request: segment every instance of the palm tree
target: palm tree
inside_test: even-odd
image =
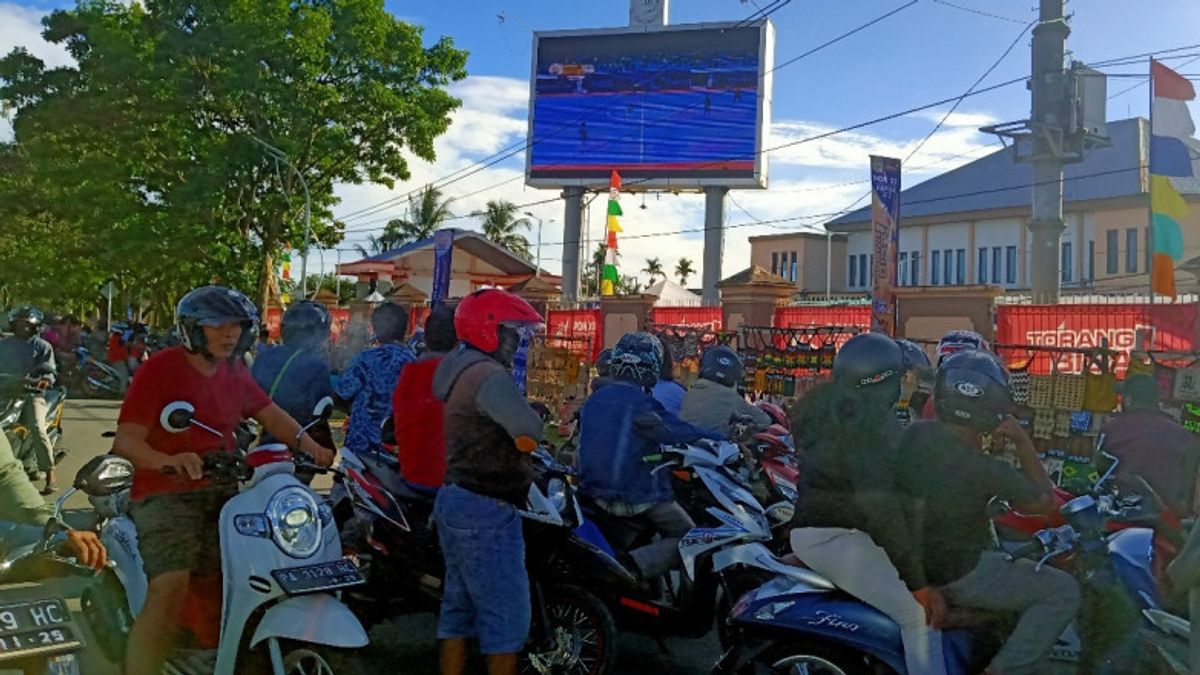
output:
[[[355,245],[364,256],[380,253],[431,237],[451,215],[449,207],[454,198],[443,200],[441,191],[429,184],[417,195],[410,196],[407,211],[405,217],[392,219],[387,222],[379,235],[368,235],[368,246]]]
[[[646,266],[640,271],[647,273],[649,277],[649,285],[654,285],[656,277],[661,276],[665,278],[666,274],[658,257],[646,259]]]
[[[675,268],[675,273],[679,279],[681,286],[686,286],[688,277],[695,273],[695,270],[690,259],[685,257],[679,260]]]
[[[513,217],[517,214],[517,206],[512,202],[505,200],[488,200],[485,211],[477,211],[471,215],[483,218],[483,233],[486,238],[528,261],[532,259],[530,247],[528,239],[517,231],[521,228],[529,229],[530,225],[529,220],[525,218],[517,219]]]

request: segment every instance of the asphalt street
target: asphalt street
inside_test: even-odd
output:
[[[371,633],[371,645],[361,652],[360,673],[393,673],[407,675],[437,675],[435,621],[433,615],[415,615],[375,627]],[[720,654],[715,635],[699,640],[666,640],[664,649],[654,640],[638,635],[622,634],[618,646],[619,660],[614,673],[622,675],[677,675],[707,673]],[[61,491],[67,488],[78,470],[88,459],[109,450],[112,441],[101,436],[103,432],[114,429],[120,402],[91,400],[69,400],[64,417],[64,444],[69,452],[60,465],[58,481]],[[88,581],[79,579],[53,580],[46,584],[47,593],[67,597],[74,610],[78,611],[78,596]],[[117,675],[118,671],[95,650],[89,649],[84,652],[83,672],[87,675]],[[88,509],[88,503],[81,494],[67,500],[67,509]],[[71,521],[87,515],[80,513],[71,513]],[[476,672],[483,672],[481,663]]]

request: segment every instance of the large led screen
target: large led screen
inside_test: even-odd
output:
[[[606,185],[612,169],[620,172],[627,186],[654,187],[720,185],[735,187],[766,187],[765,164],[761,155],[762,131],[769,119],[770,77],[771,28],[768,21],[752,25],[694,25],[647,31],[575,31],[536,34],[526,181],[533,186]]]

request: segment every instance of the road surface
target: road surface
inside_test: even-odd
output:
[[[434,616],[418,615],[376,627],[371,633],[371,644],[362,654],[361,673],[402,673],[406,675],[437,675]],[[622,634],[618,647],[620,659],[614,672],[623,675],[688,675],[708,673],[720,653],[714,635],[701,640],[667,640],[665,654],[656,641],[641,636]],[[59,467],[58,478],[60,489],[68,487],[78,470],[88,459],[109,450],[112,440],[100,437],[103,432],[114,429],[119,403],[110,401],[69,400],[64,417],[64,443],[69,452]],[[84,654],[83,672],[87,675],[117,675],[118,671],[95,650],[89,649]],[[53,593],[73,598],[74,610],[78,610],[78,596],[86,581],[74,580],[55,580],[47,584]],[[87,499],[78,494],[66,502],[69,509],[88,509]],[[84,514],[71,514],[73,519]]]

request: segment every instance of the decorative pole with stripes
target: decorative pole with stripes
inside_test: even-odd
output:
[[[610,185],[610,193],[607,207],[606,230],[606,245],[604,265],[601,286],[601,296],[614,296],[619,280],[619,275],[616,264],[617,248],[617,234],[622,231],[619,222],[619,217],[623,215],[619,202],[621,182],[619,174],[615,170],[611,172]]]

